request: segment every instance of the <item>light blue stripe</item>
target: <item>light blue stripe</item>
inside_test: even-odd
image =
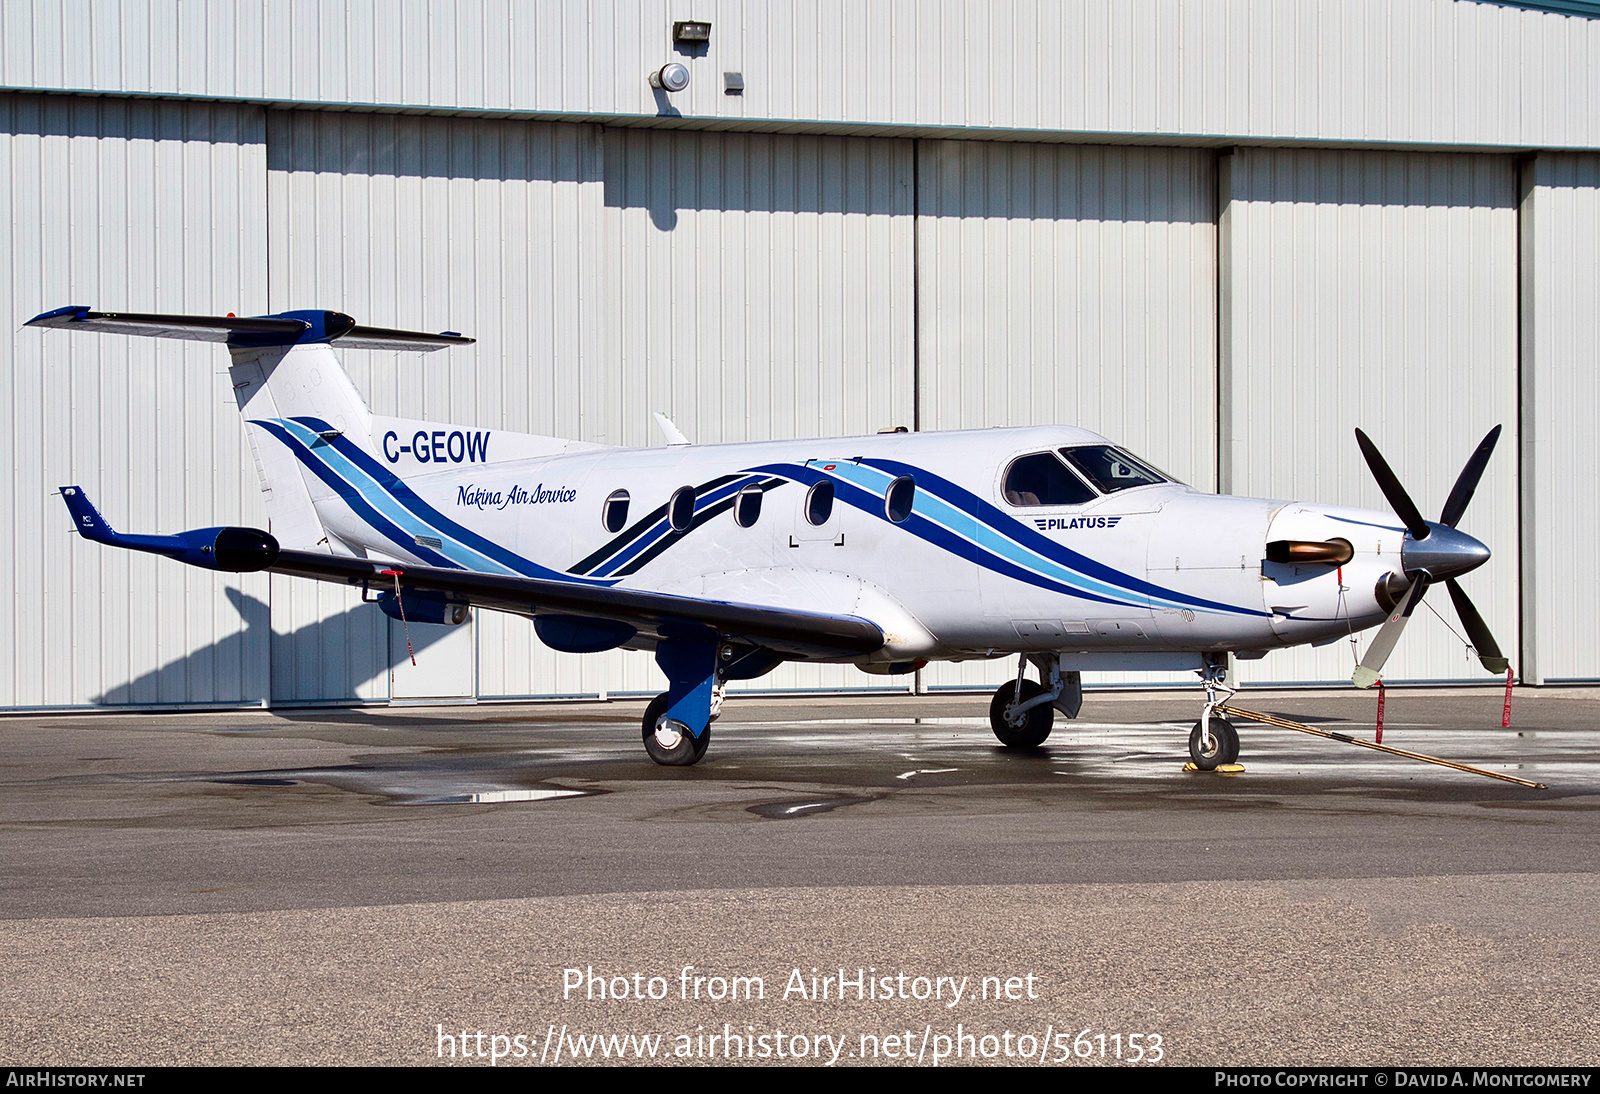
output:
[[[1157,606],[1183,608],[1184,604],[1140,594],[1093,579],[1040,556],[919,485],[914,496],[913,511],[995,555],[1021,567],[1075,588],[1116,599],[1136,607]],[[880,469],[847,463],[836,463],[834,472],[826,472],[881,495],[895,478]]]
[[[322,440],[317,434],[300,423],[279,419],[279,423],[299,440],[313,457],[317,458],[337,474],[365,501],[401,529],[413,535],[424,534],[439,538],[444,547],[438,552],[465,569],[519,576],[515,570],[474,550],[420,518],[394,500],[390,494],[367,473],[326,443],[313,447],[313,442]],[[414,544],[398,544],[406,552],[413,553]],[[364,489],[358,483],[364,480],[368,487]]]

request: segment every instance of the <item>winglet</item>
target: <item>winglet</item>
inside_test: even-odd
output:
[[[118,545],[121,538],[104,519],[78,485],[58,488],[69,509],[77,531],[87,539],[107,544]]]

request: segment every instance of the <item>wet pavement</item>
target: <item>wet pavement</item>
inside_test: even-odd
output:
[[[1094,1005],[1131,1021],[1159,998],[1185,1062],[1212,1062],[1221,1043],[1239,1060],[1306,1059],[1356,1044],[1367,1055],[1476,1044],[1527,1063],[1594,1046],[1595,1034],[1531,1038],[1519,1021],[1563,1030],[1568,1006],[1593,1007],[1600,852],[1600,690],[1518,692],[1511,729],[1501,729],[1498,690],[1389,690],[1384,742],[1549,784],[1539,791],[1240,721],[1242,775],[1184,774],[1196,694],[1089,693],[1080,721],[1060,721],[1042,750],[1018,755],[995,746],[983,696],[730,699],[701,765],[677,770],[651,765],[639,742],[643,700],[547,705],[10,717],[0,721],[1,956],[13,959],[0,1050],[6,1061],[42,1062],[62,1046],[111,1045],[99,1059],[424,1060],[426,1014],[448,1010],[457,1023],[549,1013],[559,972],[568,962],[725,963],[813,960],[1018,965],[1054,976],[1056,1006],[1085,953],[1118,954],[1131,972]],[[214,1017],[156,1033],[139,1024],[133,1003],[110,1041],[92,1040],[94,1000],[164,982],[169,1012],[202,1014],[201,994],[247,1001],[285,976],[311,977],[313,1010],[339,1031],[333,1056],[309,1041],[275,1048]],[[1382,1008],[1409,1029],[1361,1018],[1359,1034],[1311,1024],[1218,1039],[1217,1015],[1304,990],[1304,968],[1332,951],[1354,962],[1327,1000],[1348,1010],[1376,980],[1391,985]],[[1244,693],[1239,705],[1370,738],[1374,699],[1350,692]],[[448,968],[474,968],[491,979],[509,962],[532,978],[473,1008],[419,1001]],[[1192,945],[1211,969],[1222,937],[1251,971],[1178,991],[1161,964]],[[107,952],[124,971],[159,953],[184,976],[96,972]],[[1458,996],[1449,1038],[1429,1015],[1443,990]],[[628,922],[652,907],[682,918],[639,933]],[[390,1012],[339,1020],[353,994]],[[1532,973],[1545,988],[1512,1005],[1506,993]],[[1456,964],[1461,942],[1481,952],[1470,976]],[[295,944],[263,949],[252,940],[288,932]],[[42,985],[80,984],[63,1002]],[[319,981],[329,960],[346,972]],[[411,959],[391,952],[407,936]]]
[[[0,850],[8,867],[0,917],[179,913],[736,886],[1117,882],[1568,869],[1600,858],[1600,702],[1581,692],[1519,700],[1514,727],[1500,730],[1498,693],[1390,692],[1385,743],[1547,782],[1541,792],[1276,728],[1241,723],[1243,775],[1184,774],[1194,698],[1091,694],[1079,722],[1061,721],[1038,753],[1012,754],[992,741],[981,696],[730,701],[700,766],[660,769],[639,746],[640,702],[498,707],[421,707],[267,713],[105,715],[6,719]],[[1329,729],[1371,737],[1369,696],[1250,694],[1250,703]]]

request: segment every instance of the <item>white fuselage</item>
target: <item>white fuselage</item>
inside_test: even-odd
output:
[[[1069,427],[1040,427],[640,449],[602,447],[374,417],[369,466],[335,468],[347,487],[312,489],[317,512],[328,531],[355,553],[425,565],[453,564],[741,603],[861,616],[878,624],[890,639],[875,661],[983,657],[1018,651],[1058,651],[1090,668],[1140,664],[1139,654],[1251,651],[1332,640],[1385,619],[1373,588],[1398,567],[1403,528],[1385,512],[1204,494],[1177,483],[1138,486],[1068,506],[1008,503],[1002,481],[1014,458],[1068,446],[1109,443],[1093,432]],[[1349,541],[1355,554],[1346,564],[1281,565],[1266,561],[1265,544],[1273,539]],[[916,483],[909,517],[892,520],[884,500],[894,480],[906,476]],[[692,522],[673,530],[670,499],[685,486],[696,493]],[[811,487],[826,480],[835,502],[820,524],[807,519]],[[735,518],[734,496],[746,487],[760,494],[759,514],[744,527]],[[398,509],[368,502],[386,492],[419,502]],[[620,491],[629,497],[624,519],[606,502]]]

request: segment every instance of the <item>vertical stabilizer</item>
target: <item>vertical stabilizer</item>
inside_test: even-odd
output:
[[[231,349],[230,376],[254,456],[273,533],[286,548],[333,551],[337,547],[317,513],[316,502],[325,495],[331,497],[333,491],[270,432],[282,421],[297,421],[329,440],[340,435],[365,451],[371,452],[371,412],[327,344],[290,345]]]

